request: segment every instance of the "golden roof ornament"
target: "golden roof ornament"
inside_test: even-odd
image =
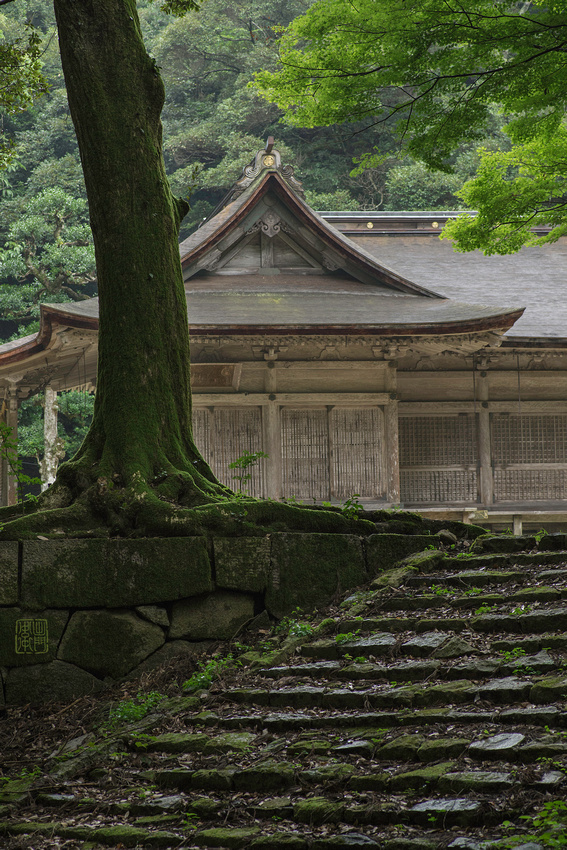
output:
[[[293,191],[304,200],[305,196],[302,184],[294,175],[294,168],[288,164],[282,165],[280,152],[274,148],[275,141],[273,136],[269,136],[264,148],[257,153],[252,163],[244,167],[241,177],[234,186],[229,198],[228,202],[235,200],[264,170],[270,170],[277,171]]]

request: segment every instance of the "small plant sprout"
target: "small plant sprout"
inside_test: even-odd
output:
[[[252,476],[252,469],[261,459],[270,457],[262,451],[252,452],[245,451],[241,456],[229,464],[229,469],[238,471],[231,477],[238,482],[238,493],[244,493]]]
[[[130,723],[134,722],[143,718],[159,704],[166,697],[158,692],[153,691],[146,694],[139,692],[135,698],[131,698],[120,702],[110,708],[109,713],[108,726],[115,727],[121,724]]]
[[[307,622],[299,619],[302,615],[301,609],[296,608],[289,617],[283,617],[275,629],[276,634],[288,637],[297,637],[308,636],[313,633],[313,626]]]
[[[360,633],[360,629],[358,629],[354,632],[340,633],[335,636],[335,640],[338,645],[342,645],[355,639],[356,636]]]
[[[224,671],[231,666],[241,662],[235,662],[233,656],[230,654],[223,658],[216,655],[206,661],[200,663],[199,667],[183,685],[184,691],[194,692],[207,689],[215,680],[219,678]]]

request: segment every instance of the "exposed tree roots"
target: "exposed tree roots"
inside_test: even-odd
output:
[[[87,479],[78,465],[68,464],[52,487],[38,498],[37,503],[25,503],[0,510],[0,539],[23,539],[41,537],[99,537],[160,537],[204,535],[241,536],[259,536],[271,531],[283,531],[369,534],[375,531],[376,517],[369,513],[357,518],[344,516],[338,509],[311,507],[249,497],[235,494],[220,484],[207,481],[202,489],[187,473],[180,472],[155,482],[154,487],[135,475],[126,487],[105,478]]]

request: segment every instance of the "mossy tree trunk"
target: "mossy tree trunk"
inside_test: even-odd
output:
[[[99,358],[96,401],[92,426],[79,455],[63,472],[61,481],[75,492],[97,481],[99,488],[132,487],[136,490],[153,483],[162,495],[188,505],[210,501],[220,488],[192,440],[188,321],[178,246],[178,228],[187,205],[173,197],[163,167],[161,113],[165,92],[155,62],[145,51],[134,0],[54,0],[61,54],[70,109],[77,135],[87,191],[96,257],[100,303]]]

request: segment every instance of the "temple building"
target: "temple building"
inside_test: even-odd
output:
[[[306,203],[301,184],[271,146],[257,154],[216,213],[180,245],[191,334],[195,441],[221,480],[234,485],[228,464],[246,452],[263,452],[269,455],[254,466],[248,489],[256,496],[340,502],[356,494],[362,504],[520,515],[533,510],[567,511],[567,338],[561,293],[567,260],[567,240],[500,258],[455,253],[450,243],[437,239],[450,213],[317,213]],[[0,392],[3,420],[15,427],[19,401],[50,386],[57,391],[96,385],[98,300],[42,306],[40,333],[0,346]],[[0,494],[3,504],[14,498],[13,483],[4,468]]]

